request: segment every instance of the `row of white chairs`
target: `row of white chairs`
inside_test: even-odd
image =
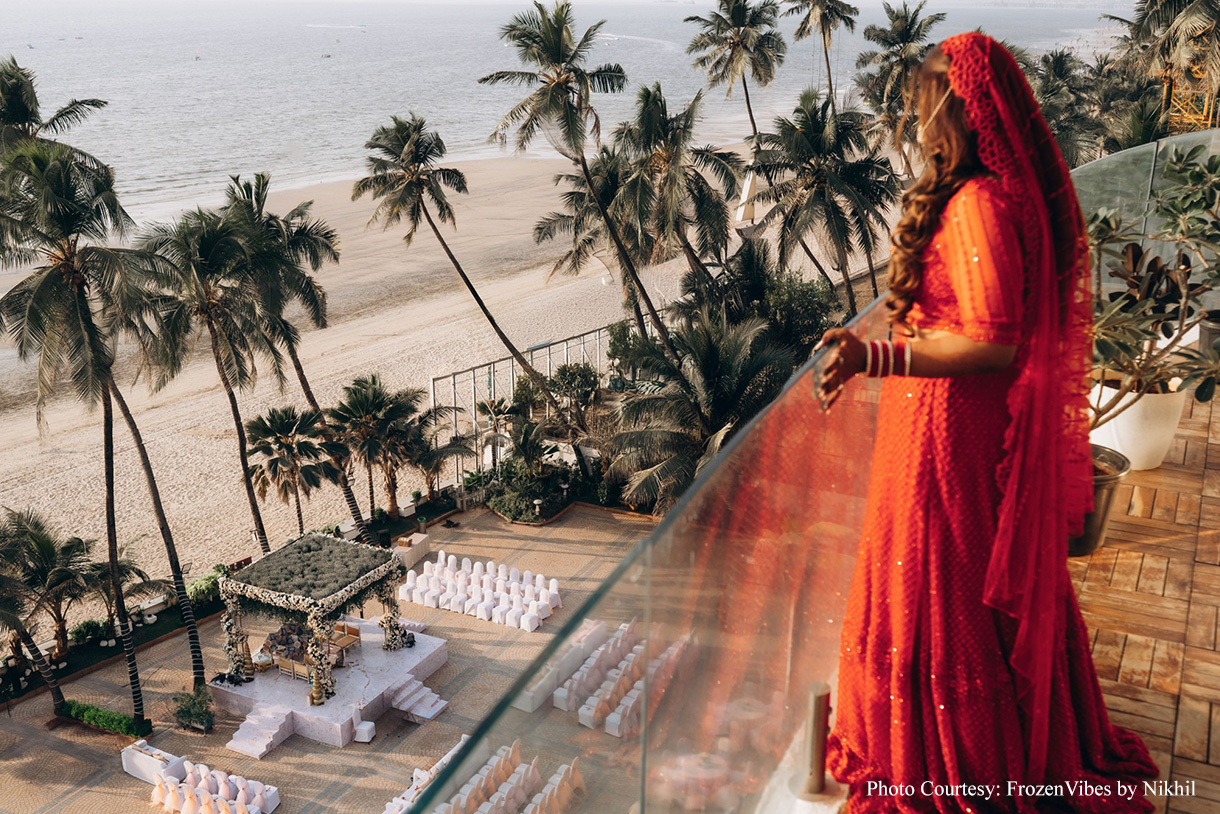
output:
[[[592,653],[570,678],[555,690],[552,696],[553,706],[564,711],[573,711],[604,682],[607,674],[627,656],[637,646],[636,624],[634,621],[620,626],[618,630]]]
[[[578,711],[578,720],[580,724],[589,728],[599,728],[641,679],[644,672],[644,643],[639,643],[617,666],[609,671],[601,685],[588,696]]]
[[[226,800],[215,794],[211,794],[205,788],[194,788],[164,777],[158,776],[151,795],[151,804],[161,805],[165,811],[178,812],[182,814],[261,814],[265,809],[256,802],[246,802],[235,800]]]
[[[511,746],[501,747],[461,788],[450,800],[436,808],[436,814],[517,814],[541,784],[541,777],[537,767],[537,758],[530,764],[523,763],[520,756],[520,741],[516,740]]]
[[[184,760],[182,766],[185,771],[185,775],[181,782],[189,787],[203,789],[228,801],[240,801],[248,804],[261,794],[266,798],[278,799],[278,793],[275,787],[237,775],[231,775],[219,769],[211,770],[205,764]],[[262,808],[268,808],[265,803]]]
[[[528,586],[526,597],[504,593],[497,594],[493,591],[475,587],[469,589],[453,580],[443,581],[436,577],[422,576],[403,585],[399,591],[400,600],[413,602],[422,606],[442,609],[473,616],[485,620],[532,632],[540,627],[542,621],[553,613],[548,590],[544,588],[539,598],[533,595],[532,586]]]
[[[563,764],[551,777],[540,792],[534,796],[523,814],[560,814],[569,808],[577,795],[586,792],[586,786],[579,768],[579,758],[573,758],[572,764]]]
[[[604,728],[607,733],[615,737],[629,737],[640,729],[643,715],[644,679],[640,678],[635,682],[630,691],[624,694],[615,707],[604,719]],[[658,703],[668,688],[688,640],[684,636],[669,646],[666,651],[652,661],[648,668],[649,698],[653,707]]]
[[[467,742],[470,736],[463,733],[456,745],[431,767],[426,770],[416,768],[413,772],[413,783],[403,794],[386,804],[383,814],[406,814],[420,795],[435,779]]]
[[[518,584],[522,586],[531,585],[539,592],[548,587],[553,597],[552,607],[557,608],[562,607],[562,603],[559,599],[558,579],[553,578],[548,582],[541,573],[535,574],[528,569],[523,572],[516,568],[490,560],[485,563],[464,558],[459,565],[456,555],[446,555],[445,550],[439,550],[435,564],[427,561],[423,566],[423,574],[427,576],[438,576],[444,578],[456,578],[460,574],[472,579],[469,584],[479,584],[486,588],[489,584],[485,578],[490,578],[490,584],[498,584],[497,580],[503,580],[506,585]],[[503,592],[506,588],[497,588],[497,592]]]

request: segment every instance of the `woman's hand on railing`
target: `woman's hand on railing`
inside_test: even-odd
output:
[[[829,409],[837,399],[844,385],[854,376],[865,371],[866,363],[866,352],[864,343],[849,330],[841,328],[827,330],[815,349],[815,353],[824,347],[833,346],[828,349],[828,357],[815,384],[815,391],[824,411]]]

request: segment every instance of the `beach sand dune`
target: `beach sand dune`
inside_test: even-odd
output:
[[[427,387],[430,378],[507,355],[425,226],[408,252],[402,245],[402,227],[365,229],[374,204],[368,199],[352,203],[350,181],[272,193],[271,211],[283,213],[302,200],[315,200],[314,213],[339,230],[343,260],[318,275],[330,298],[330,327],[304,331],[301,356],[315,392],[324,406],[337,402],[343,386],[358,375],[378,371],[391,387]],[[571,166],[560,160],[504,158],[454,163],[468,174],[471,195],[454,197],[459,230],[446,232],[453,249],[511,338],[522,348],[604,326],[622,317],[620,285],[599,265],[579,277],[546,277],[562,246],[535,246],[531,232],[535,220],[560,204],[551,176]],[[209,353],[202,345],[181,375],[160,393],[150,395],[143,381],[124,388],[147,442],[181,558],[198,576],[214,565],[258,553],[250,535],[252,524],[240,478],[233,423]],[[19,362],[6,339],[0,359],[0,506],[38,510],[63,532],[96,539],[104,554],[104,530],[100,411],[90,413],[66,395],[50,402],[47,413],[50,431],[40,440],[34,419],[34,368]],[[121,422],[115,430],[119,540],[146,569],[159,577],[169,571],[130,437]],[[271,376],[264,375],[253,390],[238,395],[245,419],[278,405],[305,403],[293,378],[281,393]],[[337,488],[322,489],[304,508],[307,529],[341,521],[347,515]],[[273,547],[296,535],[293,510],[273,499],[262,508]],[[676,293],[679,274],[671,265],[647,273],[646,283],[662,300]],[[405,471],[399,491],[404,497],[422,484]],[[353,484],[363,506],[368,492],[361,474]],[[7,291],[20,277],[0,274],[0,291]]]

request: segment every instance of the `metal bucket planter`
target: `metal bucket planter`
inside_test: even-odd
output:
[[[1083,532],[1080,536],[1068,539],[1068,556],[1073,557],[1088,556],[1098,549],[1104,540],[1119,485],[1131,469],[1130,461],[1121,453],[1103,446],[1092,444],[1094,467],[1094,510],[1085,516]]]

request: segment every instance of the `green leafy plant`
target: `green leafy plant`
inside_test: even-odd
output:
[[[96,728],[132,737],[144,737],[152,732],[151,722],[145,720],[142,726],[137,726],[135,720],[130,716],[84,703],[71,700],[66,700],[63,710],[64,716]]]
[[[566,399],[570,403],[584,408],[592,403],[597,392],[600,377],[591,364],[581,362],[561,364],[547,382],[554,394]]]
[[[84,645],[100,639],[107,631],[107,626],[103,621],[95,619],[90,619],[82,622],[73,627],[70,632],[70,636],[73,642],[78,645]]]
[[[193,728],[200,729],[206,733],[212,730],[215,719],[212,697],[206,686],[199,688],[192,692],[183,692],[175,694],[172,699],[175,706],[175,719],[179,727],[184,729]]]
[[[1114,419],[1145,395],[1195,387],[1195,399],[1206,403],[1214,396],[1220,372],[1220,354],[1214,346],[1196,349],[1183,344],[1188,332],[1212,314],[1202,308],[1202,298],[1220,282],[1220,156],[1205,158],[1202,146],[1186,151],[1175,149],[1168,160],[1164,178],[1170,183],[1157,195],[1153,205],[1160,226],[1143,241],[1136,239],[1114,211],[1104,210],[1091,217],[1088,224],[1095,258],[1123,287],[1096,301],[1094,323],[1094,377],[1103,384],[1091,402],[1094,429]]]
[[[202,602],[219,598],[219,588],[218,581],[220,577],[227,575],[227,568],[223,565],[218,564],[213,566],[212,570],[203,576],[191,582],[187,589],[187,593],[192,602]]]

